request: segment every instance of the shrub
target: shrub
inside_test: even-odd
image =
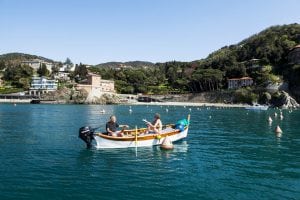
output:
[[[241,88],[237,90],[234,93],[234,101],[237,103],[245,103],[252,104],[258,100],[258,95],[253,92],[250,88]]]

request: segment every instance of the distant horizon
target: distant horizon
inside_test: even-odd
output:
[[[121,62],[140,61],[156,63],[160,63],[172,61],[189,62],[206,58],[209,54],[225,46],[236,44],[249,37],[271,26],[299,23],[298,8],[299,2],[295,0],[289,0],[285,1],[275,0],[241,2],[237,0],[217,0],[205,1],[189,0],[185,1],[177,0],[159,0],[147,1],[129,0],[125,1],[119,0],[88,0],[62,1],[54,0],[41,2],[37,0],[20,1],[16,0],[0,0],[0,26],[5,30],[0,33],[0,54],[16,52],[40,56],[62,62],[68,57],[74,63],[82,63],[92,65],[110,62]]]

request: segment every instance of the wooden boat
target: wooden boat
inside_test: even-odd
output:
[[[142,147],[153,146],[157,145],[161,145],[166,137],[172,142],[180,140],[186,137],[188,133],[189,123],[185,126],[181,125],[179,126],[170,124],[165,126],[164,127],[160,134],[150,133],[151,134],[146,133],[146,128],[135,129],[129,130],[124,130],[123,137],[110,136],[106,134],[100,133],[92,133],[93,135],[92,139],[88,137],[87,139],[80,136],[87,144],[87,148],[91,147],[91,140],[95,138],[96,144],[96,148],[121,148]],[[84,133],[84,127],[80,128],[80,132]],[[86,133],[88,133],[89,129],[86,129]],[[189,122],[189,118],[185,121]]]

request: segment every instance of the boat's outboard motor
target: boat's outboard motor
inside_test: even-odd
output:
[[[79,138],[80,138],[87,144],[87,148],[91,148],[92,146],[92,141],[94,138],[94,130],[90,128],[92,127],[87,126],[83,127],[82,126],[79,130]]]

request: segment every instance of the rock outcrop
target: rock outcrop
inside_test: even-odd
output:
[[[116,104],[120,103],[120,99],[116,94],[112,93],[103,93],[100,97],[92,96],[89,95],[86,99],[85,102],[87,104]]]
[[[294,108],[299,107],[299,105],[296,100],[292,97],[286,92],[284,91],[279,91],[281,92],[277,92],[272,98],[272,103],[274,107],[287,108]]]
[[[88,93],[84,90],[77,90],[73,92],[72,92],[69,100],[68,103],[83,104],[84,104],[86,99],[88,95]]]
[[[84,104],[116,104],[120,103],[120,98],[114,93],[100,93],[102,94],[87,93],[87,91],[83,89],[79,90],[76,90],[68,88],[63,88],[54,92],[50,92],[41,96],[41,100],[46,101],[48,101],[53,103],[57,103]]]

